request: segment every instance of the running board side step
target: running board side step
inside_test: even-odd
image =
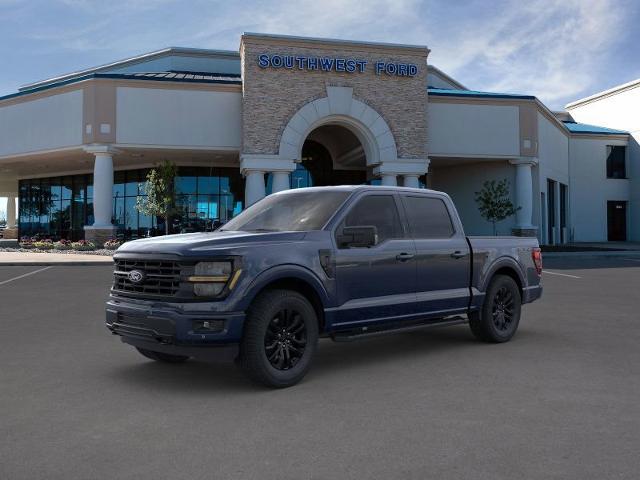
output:
[[[442,321],[434,321],[418,323],[413,323],[408,325],[405,323],[398,326],[392,326],[385,328],[378,326],[374,326],[362,327],[356,330],[352,330],[345,332],[341,332],[331,335],[332,340],[338,342],[347,342],[365,338],[368,338],[397,333],[403,333],[430,328],[443,327],[457,325],[467,323],[468,319],[462,316],[448,317]]]

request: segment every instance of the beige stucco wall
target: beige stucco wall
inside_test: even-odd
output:
[[[243,78],[243,140],[242,151],[246,154],[277,154],[282,133],[291,117],[307,103],[327,96],[327,86],[353,87],[353,98],[361,101],[378,112],[388,124],[396,142],[399,158],[426,158],[427,102],[426,83],[428,50],[424,48],[382,47],[348,42],[327,44],[310,41],[288,39],[279,41],[267,37],[243,36],[241,51]],[[365,73],[346,73],[287,69],[261,68],[258,64],[258,55],[264,53],[302,56],[356,58],[369,61]],[[376,75],[374,65],[376,61],[417,64],[419,72],[413,77]]]
[[[50,95],[29,100],[17,99],[13,102],[4,102],[0,107],[0,157],[5,156],[80,145],[82,141],[83,91],[78,89],[54,95]]]
[[[439,101],[429,103],[429,130],[428,135],[430,155],[455,155],[464,156],[468,155],[505,156],[516,157],[520,156],[519,135],[519,107],[515,105],[499,105],[462,103],[454,101],[446,103]]]
[[[239,91],[216,91],[200,89],[183,89],[124,87],[118,87],[116,96],[117,126],[117,144],[194,147],[238,151],[240,146],[241,116],[241,95]]]

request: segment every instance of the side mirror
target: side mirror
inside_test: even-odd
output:
[[[350,226],[348,227],[343,227],[341,234],[337,236],[337,241],[339,248],[344,248],[357,247],[364,248],[374,246],[378,243],[377,227],[373,226]]]

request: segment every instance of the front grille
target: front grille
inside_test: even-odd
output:
[[[178,293],[180,286],[181,265],[177,261],[165,260],[116,259],[115,264],[114,281],[113,288],[114,292],[143,297],[148,296],[154,297],[163,296],[174,296]],[[144,273],[145,277],[141,283],[134,283],[129,278],[129,272],[136,270]]]

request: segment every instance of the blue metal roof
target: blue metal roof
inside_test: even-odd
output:
[[[429,95],[440,96],[474,97],[479,98],[504,98],[525,99],[532,100],[536,98],[536,96],[519,94],[508,93],[488,92],[468,90],[446,89],[428,87],[427,91]]]
[[[178,82],[193,83],[228,84],[235,84],[242,85],[241,75],[208,73],[180,72],[169,72],[129,73],[128,74],[106,73],[94,73],[33,88],[0,97],[0,101],[7,99],[19,97],[42,91],[91,79],[97,78],[122,79],[152,81]]]
[[[564,125],[568,128],[571,133],[584,134],[626,135],[630,133],[622,130],[617,130],[603,127],[580,123],[568,121],[563,121]]]

